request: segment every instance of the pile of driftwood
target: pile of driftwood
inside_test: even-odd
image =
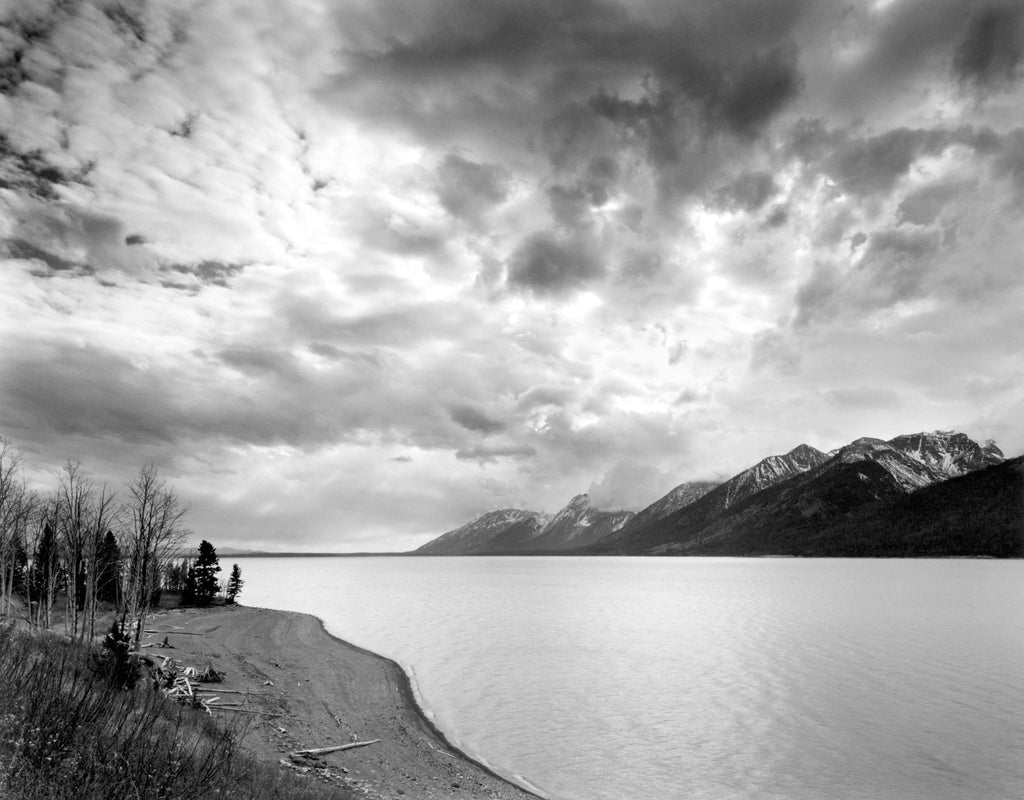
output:
[[[211,692],[199,684],[220,683],[224,676],[210,664],[201,671],[194,667],[185,665],[174,659],[164,656],[155,665],[152,675],[155,686],[171,699],[199,708],[210,714],[214,704],[221,699],[217,696],[212,696]],[[228,693],[228,689],[219,693]]]

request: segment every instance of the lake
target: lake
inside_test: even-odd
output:
[[[224,575],[237,560],[245,580],[241,603],[316,614],[335,635],[395,659],[411,674],[422,704],[454,742],[504,775],[520,776],[555,800],[811,799],[927,800],[1024,797],[1024,561],[891,560],[576,558],[223,558]]]

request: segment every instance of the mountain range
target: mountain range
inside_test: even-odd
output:
[[[417,554],[450,555],[533,554],[550,553],[668,555],[1021,555],[1024,530],[1024,482],[1021,478],[1021,458],[1008,461],[992,441],[979,444],[960,432],[939,431],[898,436],[886,441],[865,436],[827,454],[804,443],[785,454],[769,456],[722,483],[684,483],[637,513],[593,509],[586,494],[576,496],[554,516],[514,508],[490,512],[418,548]]]

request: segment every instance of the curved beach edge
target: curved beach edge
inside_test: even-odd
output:
[[[422,706],[417,698],[410,676],[399,663],[385,656],[354,644],[330,632],[325,623],[320,617],[303,612],[290,612],[304,615],[316,620],[325,635],[339,644],[380,661],[387,667],[395,671],[400,677],[398,685],[404,701],[414,713],[418,715],[423,724],[444,747],[454,755],[497,779],[531,796],[543,800],[550,800],[547,795],[542,794],[537,787],[519,782],[514,776],[503,775],[486,763],[474,757],[453,743]]]
[[[174,650],[150,650],[201,668],[209,663],[226,674],[225,683],[210,688],[227,693],[243,692],[244,715],[222,711],[220,718],[243,718],[248,724],[243,743],[260,761],[287,762],[288,751],[368,740],[381,740],[371,745],[326,755],[318,763],[335,772],[336,779],[373,800],[403,796],[457,800],[546,800],[542,790],[495,770],[455,745],[428,715],[417,699],[411,678],[396,661],[353,644],[329,632],[323,620],[309,613],[236,605],[202,609],[184,609],[161,612],[150,618],[149,627],[159,631],[150,638],[157,643],[166,636]]]

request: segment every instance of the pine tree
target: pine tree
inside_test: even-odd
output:
[[[120,597],[121,554],[119,546],[113,532],[108,530],[97,549],[97,599],[102,602],[118,603]]]
[[[209,605],[217,593],[219,586],[216,574],[221,571],[214,546],[204,539],[200,544],[198,557],[193,568],[195,585],[195,602],[200,605]]]
[[[234,603],[237,596],[241,591],[244,585],[244,581],[241,576],[241,571],[237,563],[233,564],[226,591],[227,599],[229,603]]]
[[[55,535],[52,526],[47,522],[44,527],[36,548],[30,573],[30,589],[34,599],[46,597],[52,597],[59,575]]]
[[[12,593],[24,598],[28,591],[29,572],[28,561],[28,556],[23,541],[19,536],[15,536],[12,543],[13,553],[12,557],[13,563],[12,586]]]
[[[187,605],[192,605],[196,603],[196,592],[197,588],[195,567],[191,565],[187,565],[185,575],[182,597],[182,602]]]

